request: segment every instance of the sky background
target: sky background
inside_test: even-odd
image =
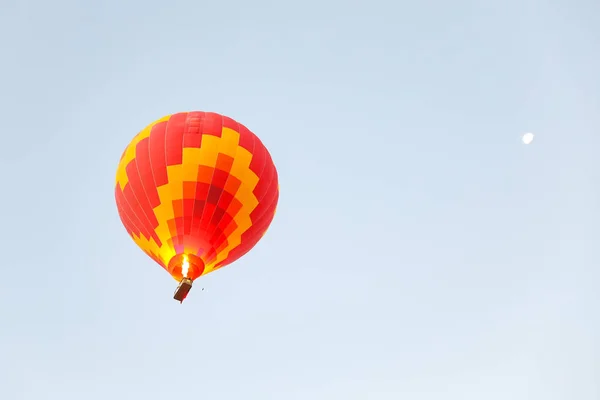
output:
[[[377,400],[596,400],[600,398],[599,228],[600,64],[600,3],[594,0],[420,1],[156,1],[53,1],[1,0],[0,11],[1,224],[0,335],[0,397],[4,400],[138,399]],[[266,236],[249,254],[231,266],[202,278],[183,305],[171,299],[177,283],[134,245],[120,223],[114,199],[114,174],[123,149],[139,130],[163,115],[188,110],[218,111],[245,124],[263,140],[278,167],[281,189],[278,213]],[[534,143],[525,147],[519,137],[528,130],[537,134]]]

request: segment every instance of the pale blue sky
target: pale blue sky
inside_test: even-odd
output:
[[[285,400],[596,400],[600,398],[600,279],[598,250],[600,214],[598,148],[600,144],[600,3],[594,0],[422,1],[197,2],[193,1],[51,1],[3,0],[0,6],[0,108],[2,144],[0,162],[3,263],[0,284],[0,399],[5,400],[138,399]],[[241,261],[202,279],[183,306],[171,299],[176,283],[133,244],[119,221],[113,196],[114,174],[123,148],[142,127],[165,114],[189,110],[217,111],[241,121],[263,139],[278,166],[282,192],[278,213],[266,237]],[[525,130],[538,134],[531,146],[519,142]]]

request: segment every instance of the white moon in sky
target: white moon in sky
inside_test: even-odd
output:
[[[534,137],[534,134],[532,133],[525,133],[522,138],[523,143],[525,144],[529,144],[533,141]]]

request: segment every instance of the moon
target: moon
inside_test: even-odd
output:
[[[533,141],[534,137],[534,134],[532,133],[526,133],[522,136],[522,140],[525,145],[529,144]]]

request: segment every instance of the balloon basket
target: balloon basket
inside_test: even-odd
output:
[[[183,278],[176,290],[174,295],[174,299],[182,303],[183,301],[187,296],[192,287],[192,280],[188,278]]]

